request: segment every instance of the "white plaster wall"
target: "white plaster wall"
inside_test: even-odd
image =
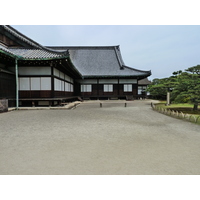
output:
[[[41,77],[41,90],[51,90],[51,78],[49,77]]]
[[[51,75],[51,68],[49,67],[19,67],[18,72],[19,70],[19,75]]]
[[[79,79],[78,82],[82,84],[97,84],[97,79],[87,79],[83,80]]]
[[[132,92],[132,84],[124,84],[124,92]]]
[[[30,78],[19,78],[19,90],[30,90]]]
[[[117,84],[118,83],[118,79],[99,79],[99,84]]]
[[[49,77],[26,77],[24,78],[20,77],[19,80],[19,90],[28,90],[26,91],[31,90],[51,90],[51,78]]]
[[[90,85],[81,85],[81,92],[92,92],[92,86]]]
[[[62,72],[60,72],[60,78],[64,79],[64,73]]]
[[[71,78],[67,75],[65,75],[65,80],[70,82],[71,80]]]
[[[31,80],[31,90],[41,90],[41,88],[40,77],[35,78],[37,77],[32,78],[34,77],[30,78]]]
[[[61,91],[61,80],[54,78],[54,90],[59,91]]]
[[[58,71],[55,67],[54,69],[54,75],[58,77],[60,77],[60,76],[59,69]]]
[[[70,84],[66,82],[65,83],[65,91],[68,92],[70,91]]]
[[[61,81],[61,91],[65,91],[64,85],[65,87],[65,82],[63,81]]]
[[[119,79],[119,83],[122,84],[130,83],[133,84],[137,84],[137,79]]]
[[[105,83],[104,88],[104,92],[113,92],[113,85],[106,85]]]

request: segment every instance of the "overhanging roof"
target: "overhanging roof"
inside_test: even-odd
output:
[[[52,47],[52,46],[48,48],[50,48],[58,50],[64,50],[68,49],[69,51],[70,57],[73,63],[80,72],[84,78],[91,77],[125,77],[138,77],[144,78],[151,75],[151,71],[144,71],[125,66],[124,62],[122,58],[119,46],[101,46],[73,47],[68,46],[62,47]]]
[[[48,50],[40,49],[33,49],[17,48],[9,48],[10,51],[14,54],[21,57],[21,59],[28,60],[38,60],[49,59],[68,58],[69,56],[69,55],[68,51],[62,52],[63,53],[58,52],[46,51]]]
[[[140,85],[147,85],[151,84],[151,80],[150,82],[146,77],[145,79],[139,80],[138,83]]]
[[[147,77],[151,75],[151,71],[145,71],[133,68],[126,66],[122,58],[119,46],[91,46],[71,47],[67,46],[55,47],[46,47],[41,45],[22,34],[10,26],[0,25],[0,33],[6,34],[6,36],[17,41],[23,46],[21,47],[9,47],[0,43],[0,53],[6,54],[8,56],[22,60],[43,60],[64,59],[66,58],[69,62],[70,66],[80,75],[84,78],[99,77],[109,77],[107,78],[116,77],[128,77],[132,78],[134,77],[139,80]]]

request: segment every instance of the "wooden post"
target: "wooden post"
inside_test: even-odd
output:
[[[102,107],[102,103],[100,103],[100,107]]]
[[[18,61],[16,57],[15,62],[15,69],[16,83],[16,110],[18,110],[19,106],[19,91],[18,76]]]

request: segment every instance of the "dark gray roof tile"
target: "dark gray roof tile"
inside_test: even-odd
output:
[[[24,59],[51,59],[67,57],[69,56],[69,53],[67,51],[60,53],[62,52],[54,52],[48,51],[41,49],[32,49],[16,48],[9,48],[10,51],[14,54],[20,56]]]
[[[146,77],[145,79],[139,80],[138,83],[140,85],[147,85],[151,84],[151,80],[150,82]]]
[[[92,46],[94,47],[49,47],[58,50],[68,49],[69,51],[70,57],[73,63],[83,76],[88,77],[93,76],[105,76],[103,77],[112,76],[129,76],[146,77],[150,75],[152,71],[144,71],[125,66],[124,62],[122,58],[119,46],[106,46],[108,47],[102,46],[96,47]]]

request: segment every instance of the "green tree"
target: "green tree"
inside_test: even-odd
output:
[[[189,102],[194,104],[193,110],[195,111],[198,110],[198,105],[200,102],[200,65],[198,65],[194,67],[191,67],[185,70],[187,72],[183,72],[177,76],[177,84],[172,93],[172,97],[176,103],[184,103]]]
[[[155,78],[157,79],[153,79],[151,84],[148,86],[147,91],[150,92],[150,93],[152,97],[152,98],[157,99],[164,99],[166,96],[166,88],[164,88],[164,80],[162,79]]]
[[[176,82],[176,76],[170,76],[172,77],[160,79],[156,78],[158,79],[153,79],[152,83],[149,85],[147,91],[150,92],[151,96],[156,99],[166,99],[167,92],[171,89],[174,88],[177,83]]]
[[[192,73],[192,74],[196,74],[200,76],[200,65],[196,65],[198,66],[189,67],[191,68],[186,69],[186,71]]]
[[[153,80],[151,85],[149,85],[148,90],[152,96],[153,98],[160,99],[166,99],[166,95],[170,88],[172,91],[171,96],[171,100],[177,103],[190,103],[194,104],[193,110],[195,111],[198,110],[198,105],[200,102],[200,65],[196,65],[198,66],[191,67],[187,69],[183,72],[180,70],[172,73],[174,75],[168,78],[159,79],[155,79]]]

